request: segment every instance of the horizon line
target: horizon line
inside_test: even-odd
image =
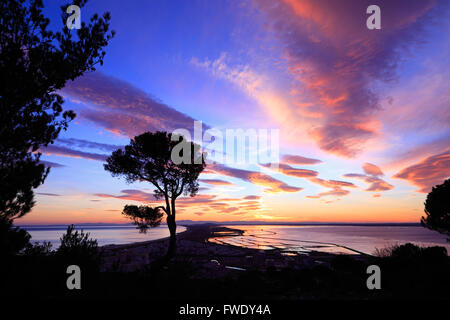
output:
[[[187,225],[204,224],[234,225],[284,225],[288,226],[313,225],[321,225],[360,226],[396,226],[407,225],[411,226],[415,225],[420,226],[420,222],[338,222],[321,222],[315,221],[297,222],[275,221],[225,221],[203,220],[195,221],[197,220],[181,220],[176,223],[181,226]],[[132,226],[134,225],[131,223],[85,222],[74,222],[72,223],[32,223],[14,224],[15,226],[20,227],[49,226],[66,226],[70,225],[81,226]],[[160,225],[166,226],[165,221]]]

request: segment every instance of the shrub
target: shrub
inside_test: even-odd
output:
[[[29,233],[25,230],[17,227],[13,227],[12,221],[9,219],[0,216],[0,255],[3,256],[13,255],[17,254],[21,252],[29,245],[29,241],[31,237]]]
[[[420,247],[411,243],[407,243],[402,245],[393,245],[382,248],[381,249],[377,248],[373,254],[378,257],[388,258],[392,257],[393,258],[408,260],[421,259],[432,262],[441,261],[445,262],[447,258],[447,251],[445,247],[436,246],[430,247]]]
[[[52,245],[50,242],[46,242],[44,241],[41,245],[38,241],[33,244],[28,244],[24,251],[24,254],[30,256],[45,256],[50,254],[52,250]]]
[[[382,248],[376,248],[373,254],[374,256],[382,258],[389,257],[391,256],[393,250],[399,246],[397,245],[388,245]]]
[[[75,231],[74,225],[69,225],[66,232],[60,239],[61,244],[57,251],[57,255],[65,262],[69,264],[74,264],[91,268],[98,268],[100,263],[100,255],[97,240],[89,238],[89,233],[82,232],[84,230]]]
[[[421,248],[411,243],[406,243],[406,244],[394,247],[391,253],[391,256],[395,258],[407,259],[411,259],[418,258],[421,254]]]
[[[425,216],[421,218],[421,225],[432,230],[438,231],[443,234],[450,235],[450,179],[448,179],[441,184],[434,186],[431,191],[427,196],[425,203]]]
[[[441,264],[445,263],[447,260],[447,251],[445,247],[433,246],[433,247],[422,248],[422,255],[423,259],[430,262],[430,263]]]

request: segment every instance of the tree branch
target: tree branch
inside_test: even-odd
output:
[[[157,209],[161,209],[167,214],[166,208],[163,206],[157,206],[159,207],[155,207],[155,211]]]

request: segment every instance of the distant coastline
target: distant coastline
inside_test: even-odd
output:
[[[181,220],[176,223],[181,226],[200,225],[204,224],[223,225],[260,225],[283,226],[379,226],[396,226],[400,227],[407,226],[414,226],[421,227],[420,223],[408,222],[378,222],[374,223],[352,222],[280,222],[258,221],[226,221],[222,222],[212,221],[203,221]],[[130,223],[105,223],[99,222],[97,223],[69,223],[65,224],[61,223],[51,224],[22,224],[18,223],[14,225],[22,228],[45,227],[67,227],[67,225],[74,224],[75,226],[92,227],[124,227],[135,226]],[[166,226],[165,222],[160,225]]]

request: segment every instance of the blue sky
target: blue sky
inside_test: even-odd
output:
[[[95,72],[68,84],[62,91],[67,109],[73,109],[78,115],[54,146],[42,151],[44,160],[63,165],[53,168],[44,185],[37,190],[37,206],[23,219],[22,223],[125,222],[119,212],[126,203],[152,204],[152,186],[143,183],[128,185],[103,170],[102,159],[116,147],[125,145],[136,134],[161,128],[171,131],[177,126],[191,126],[194,119],[220,129],[280,129],[280,168],[286,168],[275,173],[256,164],[211,167],[211,172],[200,175],[202,180],[212,179],[224,182],[201,183],[202,189],[196,200],[180,200],[180,219],[206,220],[347,221],[418,221],[423,211],[423,200],[430,188],[450,176],[449,79],[448,5],[443,1],[378,1],[382,17],[382,30],[368,30],[365,26],[365,1],[344,1],[337,4],[324,1],[116,1],[89,1],[80,13],[83,21],[94,13],[112,12],[112,27],[117,33],[108,47],[104,65]],[[53,28],[60,27],[59,10],[62,1],[44,1]],[[320,160],[313,165],[291,155]],[[380,171],[371,171],[367,164],[376,166]]]

